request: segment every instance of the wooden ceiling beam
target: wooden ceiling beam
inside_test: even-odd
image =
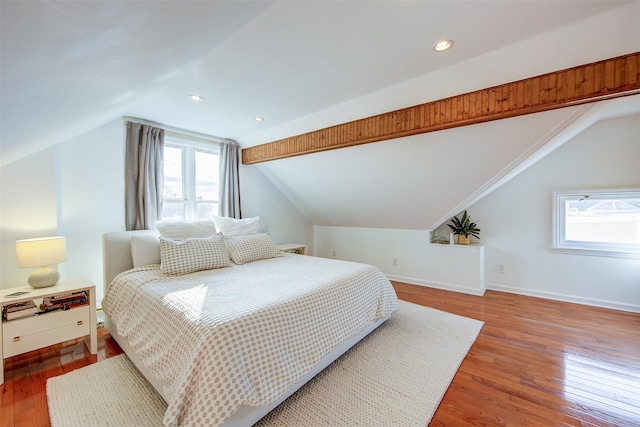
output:
[[[496,86],[381,114],[247,148],[242,150],[242,164],[251,164],[408,136],[518,116],[640,93],[640,51],[625,55]]]

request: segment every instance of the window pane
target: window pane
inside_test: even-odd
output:
[[[183,150],[179,148],[164,146],[164,199],[183,199],[183,195],[182,154]]]
[[[213,217],[218,215],[218,203],[197,203],[196,212],[196,219],[212,219]]]
[[[626,198],[622,199],[614,198],[608,199],[598,198],[579,200],[565,200],[566,217],[565,228],[565,240],[569,241],[626,244],[640,244],[640,198]]]
[[[219,155],[198,151],[195,152],[195,157],[196,201],[217,201],[218,199],[219,184],[218,180],[219,174]]]
[[[166,221],[185,221],[185,207],[184,203],[168,202],[164,201],[162,210],[161,215],[161,220]]]

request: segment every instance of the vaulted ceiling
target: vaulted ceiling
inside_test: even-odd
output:
[[[640,2],[635,0],[511,1],[188,1],[146,2],[4,1],[0,2],[1,105],[0,154],[3,165],[124,116],[135,116],[175,127],[236,140],[245,147],[396,109],[564,68],[640,50]],[[265,163],[259,167],[315,224],[393,226],[399,210],[386,206],[399,204],[405,215],[401,228],[426,228],[479,193],[532,153],[593,108],[582,106],[447,131]],[[431,47],[441,37],[455,40],[453,50],[438,54]],[[470,161],[459,165],[453,158],[460,151],[469,159],[493,154],[479,166]],[[461,167],[469,169],[466,178],[446,173]],[[443,205],[427,218],[416,213]],[[198,104],[187,99],[193,93],[205,98]],[[419,197],[418,205],[405,202]],[[257,116],[266,118],[261,123],[253,120]]]

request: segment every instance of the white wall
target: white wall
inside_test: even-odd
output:
[[[58,192],[59,227],[61,233],[65,235],[67,240],[67,261],[59,266],[62,277],[87,277],[96,284],[98,301],[102,301],[102,232],[124,230],[124,189],[125,129],[122,120],[117,120],[57,145],[59,186]]]
[[[549,248],[551,229],[551,191],[561,188],[591,188],[640,186],[640,115],[599,122],[468,209],[482,229],[484,252],[473,248],[452,248],[429,245],[428,231],[359,228],[351,227],[313,227],[271,183],[257,166],[241,166],[241,177],[243,213],[244,217],[260,215],[269,226],[272,237],[279,243],[290,242],[306,244],[320,256],[342,258],[376,265],[390,277],[409,282],[473,293],[481,292],[485,284],[489,288],[624,309],[640,311],[640,261],[636,259],[604,258],[550,253]],[[31,269],[18,269],[15,264],[15,239],[64,234],[68,240],[68,260],[59,266],[63,277],[88,276],[101,288],[101,233],[124,229],[123,180],[124,148],[124,125],[118,120],[1,168],[2,288],[24,284]],[[496,263],[505,264],[505,274],[496,273]],[[472,269],[463,269],[460,265],[472,265]],[[393,265],[392,258],[398,258],[398,265]]]
[[[313,254],[313,225],[273,184],[261,171],[258,165],[240,165],[241,204],[243,217],[249,217],[260,216],[262,222],[268,225],[270,235],[277,244],[286,243],[295,243],[307,245],[309,255]]]
[[[552,217],[552,194],[554,190],[640,187],[640,116],[636,115],[599,122],[579,135],[490,195],[469,208],[481,226],[486,246],[487,288],[636,311],[640,311],[640,260],[551,253]],[[505,274],[497,273],[497,263],[505,264]]]
[[[344,227],[314,226],[316,256],[334,258],[375,265],[391,279],[416,284],[479,295],[483,294],[485,289],[484,276],[484,245],[465,246],[457,245],[430,245],[428,231],[391,229]]]
[[[125,129],[122,120],[118,119],[86,133],[60,143],[51,148],[1,167],[2,190],[0,201],[2,208],[1,263],[3,288],[26,285],[26,279],[33,269],[17,269],[15,257],[15,239],[62,235],[67,238],[67,261],[58,265],[62,278],[88,277],[96,284],[98,301],[102,300],[102,233],[124,230],[124,185]],[[256,168],[241,168],[241,191],[244,216],[261,216],[268,225],[275,242],[294,242],[312,245],[312,226]]]
[[[28,276],[35,269],[27,268],[18,268],[16,262],[15,241],[21,239],[54,236],[58,235],[57,222],[56,183],[55,165],[56,161],[55,149],[52,147],[36,153],[27,158],[22,159],[6,165],[0,168],[0,238],[0,246],[2,255],[0,259],[0,288],[6,288],[26,285]]]
[[[640,187],[640,116],[636,115],[598,122],[468,209],[473,219],[478,222],[485,251],[482,269],[477,264],[479,255],[469,258],[469,253],[429,244],[428,231],[376,229],[345,227],[315,227],[316,254],[331,258],[334,250],[338,258],[374,264],[392,278],[412,283],[472,293],[486,284],[486,288],[633,311],[640,311],[640,260],[559,254],[550,252],[552,191],[560,189]],[[504,264],[505,273],[497,273],[497,263]],[[398,258],[398,266],[392,265],[392,258]],[[471,264],[471,269],[464,269],[464,264]]]
[[[96,284],[98,301],[102,299],[102,251],[101,234],[106,231],[124,230],[124,127],[120,119],[108,124],[2,167],[2,193],[0,198],[2,207],[2,288],[25,285],[27,276],[35,269],[16,269],[15,248],[15,239],[59,235],[65,236],[67,243],[67,260],[57,266],[62,278],[87,277]]]

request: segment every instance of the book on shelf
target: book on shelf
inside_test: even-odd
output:
[[[83,292],[76,292],[67,294],[45,297],[40,305],[40,312],[47,312],[57,310],[59,309],[64,310],[87,304],[87,299],[86,292],[82,291]]]
[[[32,300],[23,302],[5,305],[3,311],[2,317],[6,320],[12,320],[24,317],[33,316],[38,312],[38,308]]]
[[[57,295],[44,297],[42,301],[53,303],[57,303],[65,301],[70,300],[81,298],[86,298],[86,291],[79,291],[75,292]]]

